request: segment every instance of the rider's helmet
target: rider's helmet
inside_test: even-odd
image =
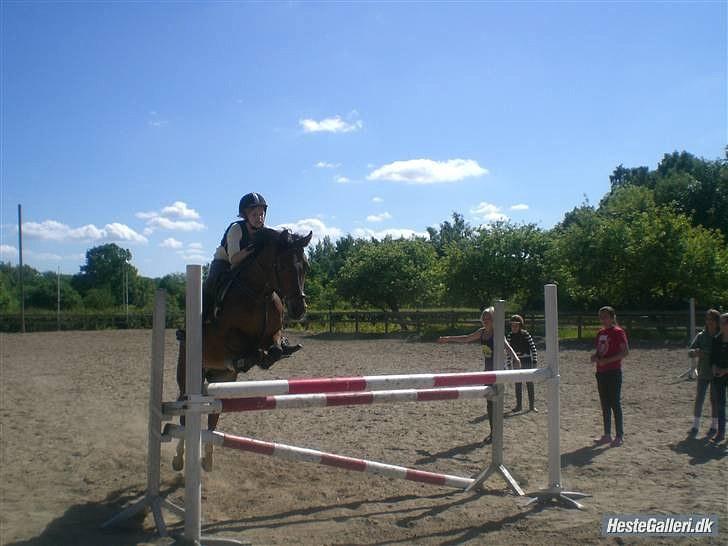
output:
[[[240,199],[239,206],[239,216],[245,219],[244,211],[248,208],[258,206],[263,206],[267,212],[267,204],[264,197],[260,194],[255,192],[250,193],[246,194]]]

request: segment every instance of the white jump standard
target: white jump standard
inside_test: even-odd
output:
[[[555,500],[570,507],[582,508],[575,499],[589,495],[563,490],[561,479],[559,416],[560,409],[556,285],[545,286],[546,346],[546,369],[504,370],[504,301],[496,301],[494,321],[494,372],[392,375],[328,378],[315,378],[202,384],[201,266],[187,266],[186,359],[186,383],[188,391],[182,401],[162,403],[164,324],[164,297],[158,292],[155,308],[152,360],[147,493],[143,498],[110,520],[105,526],[127,518],[150,505],[156,526],[162,537],[167,532],[160,508],[165,507],[178,514],[184,514],[184,536],[196,544],[242,544],[236,540],[201,536],[201,447],[203,443],[297,461],[311,462],[349,470],[461,489],[470,491],[481,485],[493,474],[499,474],[517,496],[525,494],[505,466],[503,459],[503,398],[504,384],[527,381],[547,384],[548,426],[548,488],[531,494],[532,502]],[[260,411],[332,406],[433,401],[488,398],[494,401],[491,459],[490,465],[474,478],[447,475],[217,432],[201,431],[202,414],[244,411]],[[159,464],[160,442],[184,437],[185,448],[185,510],[159,497]],[[168,424],[161,435],[161,422],[175,415],[185,415],[185,427]]]

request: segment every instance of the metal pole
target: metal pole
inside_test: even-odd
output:
[[[60,309],[61,305],[60,304],[61,300],[60,289],[60,265],[57,268],[57,330],[60,331]]]
[[[558,323],[557,290],[556,285],[550,284],[545,286],[545,306],[546,362],[552,377],[547,383],[548,423],[548,452],[549,488],[561,488],[560,434],[560,383],[558,345]]]
[[[21,321],[21,333],[25,333],[26,330],[25,325],[24,291],[23,264],[22,228],[22,205],[18,203],[18,219],[19,241],[19,273],[20,295]]]
[[[152,362],[150,380],[149,416],[148,429],[148,440],[147,495],[155,498],[159,495],[160,487],[160,468],[161,446],[160,436],[161,426],[161,411],[163,388],[163,380],[165,349],[165,320],[166,308],[165,293],[164,289],[157,289],[155,296],[153,319],[152,344]],[[160,527],[159,520],[156,527]]]
[[[688,343],[690,343],[695,335],[696,330],[695,307],[695,298],[690,298],[689,303],[689,327],[690,329],[688,337]]]
[[[185,516],[184,537],[193,543],[201,543],[201,414],[198,406],[192,405],[192,409],[187,412],[185,420]],[[201,289],[202,269],[200,265],[188,265],[186,269],[186,388],[188,401],[200,397],[202,386],[202,331],[201,308],[202,291]]]

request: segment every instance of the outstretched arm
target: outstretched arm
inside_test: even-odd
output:
[[[482,328],[468,334],[456,336],[440,336],[437,341],[439,343],[467,343],[476,341],[480,339]]]

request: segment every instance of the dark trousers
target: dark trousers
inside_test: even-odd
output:
[[[623,436],[623,418],[621,402],[621,396],[622,374],[621,370],[613,370],[605,372],[596,372],[596,378],[603,416],[604,432],[605,435],[611,435],[611,414],[614,413],[616,436]]]
[[[211,319],[214,308],[217,291],[226,273],[230,271],[230,263],[224,260],[213,259],[209,268],[208,274],[203,285],[203,298],[202,307],[203,321]]]
[[[529,408],[533,410],[535,401],[535,394],[533,382],[526,382],[526,384],[529,402]],[[522,389],[523,383],[515,383],[516,407],[522,408]],[[531,357],[525,356],[521,358],[521,369],[530,369],[534,368]]]
[[[728,378],[724,377],[715,379],[711,382],[712,390],[717,411],[718,425],[718,433],[721,437],[725,435],[726,427],[726,397],[727,395],[726,390],[728,387]]]
[[[702,414],[702,410],[706,394],[706,390],[710,392],[709,398],[711,410],[711,418],[717,418],[715,398],[711,384],[711,380],[709,380],[698,378],[696,388],[696,395],[694,409],[694,417],[700,418]]]

